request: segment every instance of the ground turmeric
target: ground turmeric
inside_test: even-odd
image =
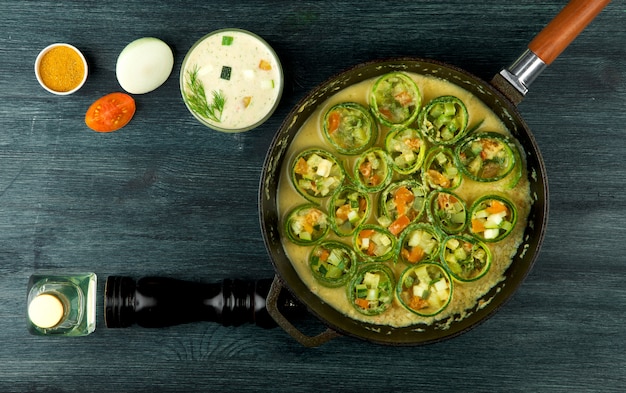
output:
[[[85,69],[82,58],[73,48],[65,46],[58,46],[51,49],[42,56],[39,67],[39,72],[41,80],[48,88],[57,92],[67,92],[72,90],[78,86],[82,81],[85,73]]]

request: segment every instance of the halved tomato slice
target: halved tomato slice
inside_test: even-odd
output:
[[[100,98],[93,103],[86,112],[85,121],[88,127],[97,132],[110,132],[115,131],[125,126],[132,118],[135,112],[136,107],[134,99],[127,94],[119,92],[114,92]]]

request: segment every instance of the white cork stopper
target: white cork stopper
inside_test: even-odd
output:
[[[30,303],[28,309],[28,316],[33,324],[41,328],[50,328],[55,326],[62,320],[64,313],[64,305],[58,297],[54,295],[44,293],[34,298]]]

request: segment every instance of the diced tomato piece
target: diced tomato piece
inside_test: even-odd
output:
[[[402,106],[405,107],[409,105],[413,100],[413,97],[406,91],[402,91],[394,96],[395,100]]]
[[[503,212],[507,212],[508,210],[505,204],[497,200],[492,200],[490,206],[485,209],[489,214],[498,214]]]
[[[375,232],[374,230],[370,229],[363,229],[363,230],[359,232],[359,238],[362,239],[371,237]]]
[[[403,186],[398,189],[394,195],[394,200],[399,215],[404,215],[408,209],[408,206],[412,204],[415,198],[413,193],[406,187]]]
[[[338,111],[334,111],[329,114],[328,121],[327,129],[330,134],[334,133],[339,127],[341,116],[339,112]]]
[[[363,162],[359,167],[359,172],[367,179],[371,177],[373,168],[371,162],[367,161],[365,162]]]
[[[474,233],[478,233],[486,231],[484,230],[486,229],[484,224],[483,221],[476,219],[472,219],[471,224],[471,231]]]
[[[445,210],[458,201],[454,196],[444,193],[439,193],[437,199],[438,205],[440,209]]]
[[[424,258],[425,254],[425,251],[419,246],[413,246],[410,251],[406,249],[402,249],[401,253],[404,259],[408,262],[412,263],[416,263],[420,261]]]
[[[348,218],[348,213],[350,212],[351,208],[349,204],[345,204],[341,206],[336,210],[336,217],[344,221],[346,221]]]
[[[392,112],[387,108],[381,108],[379,107],[378,109],[381,114],[386,118],[391,118],[392,116]]]
[[[373,256],[375,255],[376,245],[373,241],[370,241],[369,244],[367,252],[367,255]]]
[[[429,306],[429,302],[426,300],[418,296],[413,296],[410,301],[409,307],[415,310],[418,310],[423,309]]]
[[[369,307],[369,301],[365,299],[361,298],[356,298],[355,300],[355,304],[361,308],[366,309],[370,308]]]
[[[409,225],[411,221],[410,220],[406,215],[402,215],[389,225],[388,229],[392,234],[396,236],[400,233]]]
[[[361,212],[365,212],[367,209],[367,200],[364,198],[359,198],[359,209]]]
[[[296,162],[294,170],[296,174],[305,175],[308,171],[308,165],[306,161],[302,157]]]
[[[450,187],[450,180],[441,173],[435,170],[431,169],[427,171],[427,174],[433,183],[441,187],[446,188]]]
[[[416,138],[410,138],[412,139],[408,139],[404,140],[404,144],[408,147],[413,150],[417,150],[421,147],[422,143],[422,142],[420,139]]]

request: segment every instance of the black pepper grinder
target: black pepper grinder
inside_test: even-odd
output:
[[[119,328],[128,327],[134,324],[148,328],[156,328],[201,321],[217,322],[225,326],[237,326],[247,323],[253,323],[264,328],[270,328],[278,326],[267,311],[265,301],[272,283],[271,279],[251,281],[225,279],[218,283],[208,284],[161,277],[144,277],[137,280],[123,276],[109,276],[106,281],[104,305],[105,313],[105,323],[108,328]],[[305,308],[284,290],[279,295],[278,306],[286,315],[297,316],[306,313]]]

